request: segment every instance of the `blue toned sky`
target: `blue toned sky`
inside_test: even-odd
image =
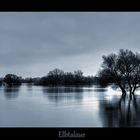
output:
[[[112,53],[112,52],[117,53],[119,49],[129,49],[135,52],[136,51],[140,53],[140,13],[134,12],[67,12],[5,12],[0,12],[0,77],[2,77],[8,73],[13,73],[24,77],[33,76],[33,77],[46,75],[49,71],[55,68],[59,68],[65,71],[69,71],[73,72],[74,70],[81,69],[84,73],[84,75],[95,75],[99,69],[101,65],[102,61],[102,56]]]

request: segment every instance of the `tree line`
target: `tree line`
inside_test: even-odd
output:
[[[77,70],[73,72],[64,72],[64,71],[57,68],[49,72],[46,76],[35,78],[29,77],[27,78],[23,78],[14,74],[8,74],[3,78],[1,78],[0,83],[6,85],[10,86],[15,85],[21,85],[23,83],[30,83],[35,85],[52,86],[77,86],[88,85],[92,85],[95,81],[94,77],[92,76],[84,76],[82,71],[81,70]]]

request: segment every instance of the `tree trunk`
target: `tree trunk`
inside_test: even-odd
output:
[[[133,96],[136,89],[136,86],[135,86],[132,91],[132,94]]]
[[[123,98],[126,94],[126,92],[124,88],[121,88],[122,92],[122,93]]]
[[[126,94],[125,88],[123,88],[123,87],[118,81],[118,86],[119,86],[122,92],[122,96],[123,98]]]

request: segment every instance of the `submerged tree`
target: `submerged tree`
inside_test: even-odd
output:
[[[114,84],[115,86],[120,88],[124,96],[128,91],[130,94],[131,95],[135,93],[136,89],[140,87],[140,55],[137,53],[133,53],[133,52],[129,50],[125,50],[121,49],[120,50],[118,54],[111,54],[107,56],[103,56],[103,61],[102,68],[99,72],[100,83],[105,84]]]

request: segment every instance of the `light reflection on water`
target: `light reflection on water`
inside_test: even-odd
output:
[[[115,91],[110,88],[104,89],[106,88],[101,88],[93,86],[94,87],[45,87],[29,85],[24,84],[24,85],[17,87],[6,87],[0,86],[0,126],[2,127],[6,126],[13,127],[25,127],[31,126],[40,127],[132,127],[140,127],[140,97],[138,93],[133,97],[126,96],[125,98],[121,98],[121,91]]]

